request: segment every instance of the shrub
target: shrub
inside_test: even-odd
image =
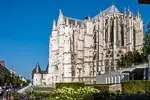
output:
[[[66,82],[68,83],[56,83],[56,89],[62,88],[65,87],[70,87],[76,89],[77,89],[81,87],[83,88],[84,87],[84,83],[80,83],[76,82],[77,83],[69,82],[71,83]]]
[[[36,87],[32,89],[34,89],[34,91],[50,91],[54,89],[50,87]]]
[[[122,92],[127,93],[134,93],[141,92],[145,92],[146,89],[147,92],[150,91],[150,81],[146,81],[146,82],[143,80],[134,80],[136,81],[131,81],[123,82],[122,85]]]
[[[105,91],[109,91],[109,85],[96,84],[92,84],[94,85],[85,85],[91,87],[92,87],[99,90],[104,92]]]
[[[96,93],[99,93],[99,90],[92,88],[87,87],[81,88],[81,87],[78,89],[63,87],[64,88],[60,88],[55,90],[49,91],[44,91],[46,92],[42,91],[34,91],[31,89],[30,89],[25,92],[26,94],[26,95],[30,96],[30,99],[33,100],[44,100],[42,99],[46,100],[44,99],[49,100],[91,100],[92,95]]]

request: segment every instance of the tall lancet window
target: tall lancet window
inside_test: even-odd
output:
[[[108,43],[108,25],[107,27],[108,23],[108,19],[106,19],[105,24],[106,29],[105,30],[105,42]]]
[[[116,44],[119,45],[119,20],[117,16],[116,21],[117,23],[116,28],[116,39],[118,43]]]
[[[105,42],[108,43],[108,27],[106,27],[105,32]]]
[[[121,46],[124,46],[124,28],[122,24],[121,27]]]
[[[110,39],[112,45],[113,43],[113,39],[114,35],[113,30],[114,32],[114,22],[115,21],[111,20],[111,24],[110,28],[111,26],[110,33]]]

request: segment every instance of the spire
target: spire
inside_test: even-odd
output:
[[[37,61],[36,67],[36,71],[34,72],[39,73],[41,72],[41,71],[39,63]]]
[[[128,5],[128,12],[130,12],[130,9]]]
[[[116,5],[114,3],[114,0],[112,1],[112,5]]]
[[[140,17],[140,13],[138,8],[137,12],[137,16]]]
[[[124,14],[126,14],[126,7],[124,7]]]
[[[60,8],[59,12],[58,25],[61,24],[63,24],[63,14]]]
[[[59,10],[59,16],[63,16],[63,14],[60,8]]]
[[[53,20],[53,30],[56,30],[56,22],[57,21]]]

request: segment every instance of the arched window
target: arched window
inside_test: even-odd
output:
[[[115,21],[111,20],[112,21],[111,25],[110,34],[110,40],[113,45],[113,41],[114,33],[113,35],[114,27],[114,22]]]
[[[124,28],[122,24],[121,27],[121,46],[124,46]]]
[[[108,43],[108,26],[105,30],[105,43]]]

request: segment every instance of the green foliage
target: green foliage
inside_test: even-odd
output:
[[[1,83],[0,84],[3,85],[6,83],[10,84],[8,83],[17,84],[15,85],[23,84],[24,86],[28,84],[28,82],[25,82],[20,79],[19,76],[12,75],[4,73],[1,73],[2,77],[1,78]]]
[[[139,64],[147,62],[148,61],[147,58],[149,53],[150,55],[150,21],[147,26],[147,30],[145,34],[143,48],[143,53],[140,53],[136,51],[136,50],[132,52],[128,52],[119,59],[117,63],[118,67],[122,68],[126,68],[131,67],[132,64]]]
[[[145,33],[144,44],[144,49],[143,47],[144,54],[146,58],[148,57],[148,54],[150,54],[150,21],[147,26],[147,32]],[[147,60],[147,59],[146,59],[146,60]]]
[[[144,53],[139,53],[139,52],[135,50],[132,52],[130,51],[126,53],[127,54],[120,56],[122,57],[118,60],[117,64],[119,69],[120,68],[128,68],[132,66],[132,64],[138,65],[139,64],[145,63],[146,61]]]
[[[91,100],[92,95],[99,92],[99,90],[92,88],[87,87],[81,88],[81,87],[77,89],[71,88],[61,87],[63,88],[55,89],[57,90],[47,91],[35,91],[31,89],[32,90],[28,90],[25,92],[29,97],[30,95],[30,99],[33,100],[44,100],[42,99],[46,100],[44,99],[49,100]]]
[[[36,87],[32,90],[37,91],[48,91],[55,90],[53,88],[49,87]]]
[[[105,91],[109,91],[109,85],[96,84],[92,85],[87,85],[85,86],[92,87],[99,90],[104,92]]]
[[[107,85],[96,85],[93,87],[101,91],[109,91],[109,86]]]
[[[56,89],[57,89],[65,87],[71,87],[75,89],[77,89],[81,87],[84,87],[84,83],[76,82],[68,82],[64,83],[56,83]]]
[[[137,92],[145,92],[145,90],[150,92],[150,81],[144,81],[144,80],[127,81],[127,82],[124,82],[122,83],[122,92],[124,92],[124,93],[137,93]],[[146,86],[145,85],[146,84]],[[146,88],[145,88],[146,87]]]

